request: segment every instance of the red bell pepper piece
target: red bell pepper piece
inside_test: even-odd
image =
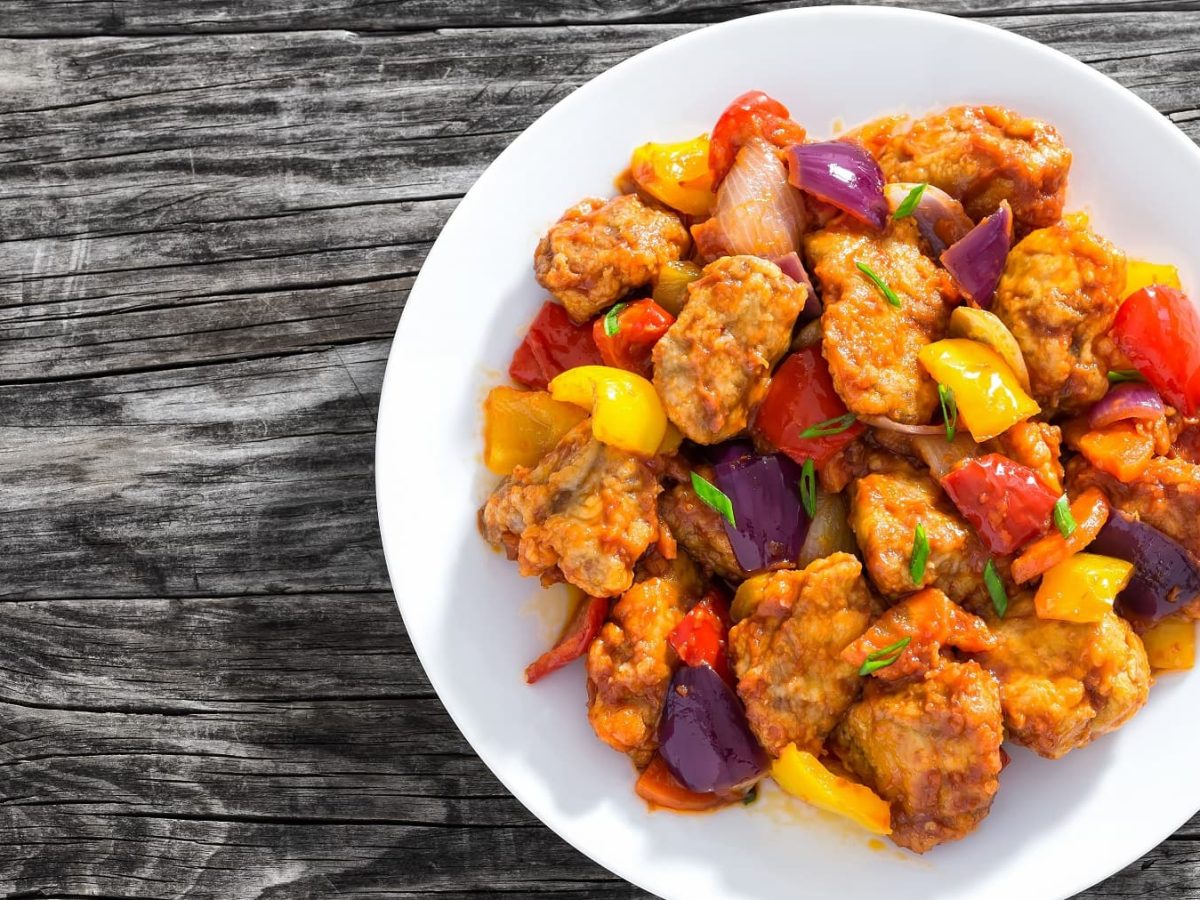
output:
[[[736,798],[723,798],[714,793],[694,792],[681,785],[671,773],[660,756],[656,754],[636,782],[635,789],[638,796],[653,806],[679,811],[700,811],[707,810],[731,803]]]
[[[577,325],[571,321],[565,309],[557,303],[547,301],[534,319],[523,341],[512,357],[508,372],[514,381],[537,390],[545,390],[552,379],[562,372],[579,366],[602,364],[601,356],[593,338],[591,324]]]
[[[736,686],[727,651],[727,635],[731,623],[728,602],[717,590],[713,588],[693,607],[675,627],[668,637],[669,642],[684,663],[692,667],[707,664],[731,686]]]
[[[1033,470],[1002,455],[994,453],[961,461],[942,480],[941,484],[962,515],[970,522],[993,554],[1009,555],[1030,540],[1047,532],[1057,496],[1044,485]]]
[[[1200,366],[1196,363],[1200,355],[1200,313],[1186,295],[1171,286],[1153,284],[1139,290],[1126,299],[1117,312],[1112,329],[1115,342],[1149,383],[1172,405],[1187,415],[1195,415],[1200,409]]]
[[[753,427],[756,434],[767,443],[801,464],[811,457],[818,470],[866,430],[864,425],[855,421],[844,430],[818,437],[802,438],[801,434],[808,428],[847,415],[847,409],[834,389],[831,376],[818,346],[812,346],[790,355],[774,374],[766,396],[758,410]]]
[[[584,654],[598,635],[607,617],[609,606],[609,599],[588,596],[579,604],[555,646],[543,654],[525,669],[525,679],[528,684],[533,684],[547,675],[563,667]]]
[[[760,91],[749,91],[739,96],[724,110],[713,129],[709,149],[709,167],[713,175],[713,187],[714,191],[732,166],[739,149],[753,137],[762,137],[770,143],[782,148],[802,142],[806,135],[805,129],[791,119],[788,109],[782,104]]]
[[[637,373],[649,378],[652,370],[651,355],[653,347],[675,321],[672,315],[652,300],[644,299],[629,304],[614,314],[610,313],[596,319],[593,324],[593,338],[604,364]]]

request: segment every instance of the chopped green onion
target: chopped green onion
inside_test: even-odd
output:
[[[893,664],[898,660],[904,649],[911,641],[911,636],[907,636],[892,644],[868,655],[858,672],[861,677]]]
[[[861,262],[856,262],[856,267],[871,281],[884,297],[888,303],[895,307],[901,307],[901,301],[894,291],[866,264]]]
[[[998,617],[1004,618],[1008,607],[1008,598],[1005,588],[997,571],[994,560],[989,559],[984,570],[984,581]]]
[[[622,302],[613,306],[604,316],[603,325],[604,334],[609,337],[615,336],[620,330],[620,325],[619,316],[622,311],[629,306],[629,302]]]
[[[893,219],[898,220],[902,219],[912,214],[919,202],[928,185],[924,182],[914,187],[899,205],[893,214]]]
[[[1140,382],[1145,381],[1144,377],[1136,370],[1108,370],[1107,377],[1110,384],[1118,384],[1126,382]]]
[[[946,430],[947,442],[953,442],[956,434],[957,418],[958,414],[956,400],[952,389],[939,383],[938,392]]]
[[[695,472],[691,472],[691,478],[692,486],[699,498],[707,505],[722,515],[731,525],[736,527],[733,506],[730,498],[714,485]]]
[[[742,797],[741,802],[744,805],[750,805],[758,798],[758,788],[756,784]]]
[[[1077,527],[1074,519],[1072,515],[1066,495],[1061,495],[1055,503],[1053,510],[1053,521],[1064,538],[1070,537]]]
[[[809,439],[839,434],[850,428],[856,422],[856,417],[851,412],[846,414],[823,421],[807,427],[800,433],[800,438]]]
[[[913,546],[910,561],[910,575],[914,584],[920,584],[925,573],[930,549],[924,524],[918,523],[915,528]]]
[[[812,458],[808,458],[803,465],[799,484],[801,500],[804,508],[810,519],[815,518],[817,494],[814,462]]]

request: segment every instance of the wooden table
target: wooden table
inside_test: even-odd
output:
[[[372,467],[375,415],[389,341],[426,252],[456,202],[500,149],[549,106],[624,57],[702,24],[791,4],[726,0],[565,0],[552,4],[482,0],[190,0],[6,0],[0,6],[0,453],[3,464],[3,578],[0,585],[0,890],[6,898],[54,896],[246,898],[512,895],[605,898],[646,896],[568,848],[508,795],[461,738],[423,676],[390,593],[376,525]],[[1178,0],[1127,2],[938,0],[932,8],[980,18],[1070,52],[1137,91],[1194,138],[1200,136],[1200,2]],[[1200,897],[1200,817],[1087,897]]]

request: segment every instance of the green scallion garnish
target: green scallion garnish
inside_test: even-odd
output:
[[[895,307],[900,307],[901,303],[900,299],[896,294],[867,264],[860,262],[856,262],[856,267],[871,281],[884,297],[888,303]]]
[[[952,389],[944,385],[938,384],[938,393],[945,425],[947,441],[953,442],[956,434],[957,418],[958,413],[955,396]]]
[[[620,329],[620,325],[619,316],[622,311],[629,306],[629,302],[621,302],[613,306],[605,315],[603,321],[603,328],[605,336],[612,337],[619,333]]]
[[[1073,533],[1077,526],[1070,509],[1068,500],[1066,495],[1061,495],[1055,503],[1053,510],[1053,521],[1064,538],[1069,537]]]
[[[802,504],[810,519],[815,518],[817,495],[815,465],[812,458],[808,458],[803,465],[799,485]]]
[[[1008,607],[1008,599],[1006,591],[993,560],[989,559],[984,570],[984,581],[998,617],[1004,618]]]
[[[906,636],[893,644],[869,654],[857,673],[863,677],[893,664],[898,660],[904,649],[911,641],[911,636]]]
[[[850,428],[856,422],[856,417],[851,412],[844,415],[825,420],[805,428],[800,435],[803,440],[840,434]]]
[[[899,205],[893,214],[893,219],[898,220],[902,219],[912,214],[919,202],[928,185],[924,182],[914,187]]]
[[[914,584],[920,585],[926,570],[927,563],[930,552],[930,548],[924,524],[918,523],[915,528],[913,546],[910,559],[910,565],[909,569],[911,578]]]
[[[1109,383],[1113,385],[1128,382],[1140,382],[1145,381],[1144,377],[1136,370],[1128,369],[1130,370],[1109,370],[1107,376]]]
[[[723,516],[731,525],[736,527],[736,524],[732,502],[727,495],[714,485],[695,472],[691,472],[691,478],[692,486],[698,497],[706,504]]]

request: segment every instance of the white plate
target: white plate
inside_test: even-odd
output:
[[[634,147],[648,140],[677,140],[708,130],[725,104],[746,89],[760,89],[781,100],[815,136],[892,111],[924,111],[962,102],[997,102],[1053,122],[1075,154],[1068,207],[1091,209],[1097,229],[1134,254],[1180,264],[1185,284],[1200,285],[1189,255],[1200,243],[1200,151],[1165,119],[1130,92],[1065,55],[1004,31],[937,15],[892,9],[834,7],[777,12],[706,28],[645,51],[590,82],[542,116],[491,165],[450,218],[413,288],[392,348],[379,413],[376,471],[381,528],[391,577],[411,639],[443,703],[472,746],[510,791],[558,834],[607,868],[652,892],[668,898],[880,897],[1027,900],[1064,897],[1084,889],[1146,853],[1200,808],[1200,768],[1186,761],[1200,741],[1200,679],[1192,675],[1162,678],[1146,707],[1127,727],[1056,763],[1016,750],[990,816],[970,838],[921,856],[870,846],[866,835],[779,794],[710,816],[651,815],[633,793],[634,772],[627,760],[595,739],[585,717],[584,674],[578,664],[531,688],[522,683],[522,669],[546,647],[548,626],[529,610],[539,587],[483,543],[476,530],[476,511],[492,482],[480,465],[480,400],[500,375],[545,293],[534,282],[531,259],[540,234],[566,207],[587,194],[607,195]]]

